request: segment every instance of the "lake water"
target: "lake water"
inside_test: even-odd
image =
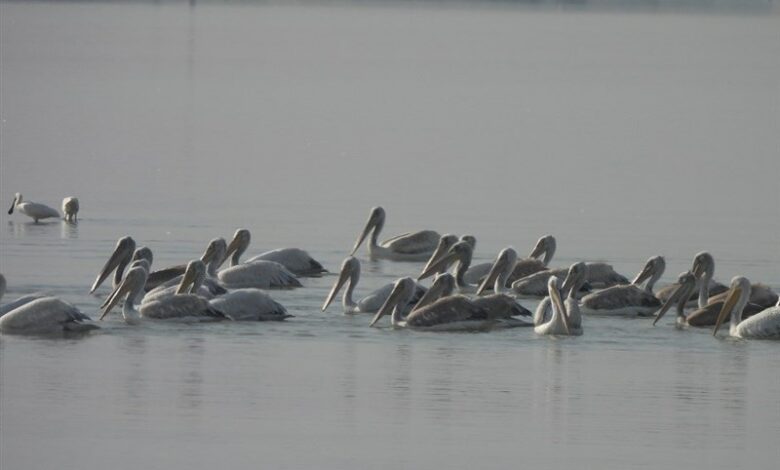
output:
[[[476,261],[487,261],[508,244],[525,254],[541,234],[552,233],[559,239],[555,267],[579,260],[607,260],[625,275],[634,275],[651,255],[666,255],[668,284],[705,248],[715,255],[717,280],[742,275],[780,289],[780,157],[780,18],[771,4],[764,12],[623,12],[601,9],[485,7],[446,3],[317,6],[88,3],[0,3],[0,182],[4,209],[16,193],[55,206],[68,194],[81,198],[80,223],[31,224],[23,215],[0,213],[0,269],[9,280],[7,299],[46,290],[96,316],[107,287],[90,297],[88,288],[119,237],[127,234],[153,249],[157,268],[198,257],[211,237],[230,237],[238,226],[253,230],[250,254],[282,246],[304,247],[333,272],[348,253],[372,206],[382,204],[388,212],[384,236],[422,228],[477,236]],[[295,317],[284,323],[126,326],[115,314],[96,333],[77,340],[0,336],[0,468],[9,469],[86,468],[485,468],[775,468],[780,455],[780,343],[713,339],[708,330],[673,329],[673,315],[656,327],[641,319],[586,318],[582,338],[538,338],[528,329],[472,334],[435,334],[367,327],[369,316],[343,316],[338,305],[318,310],[335,276],[304,280],[302,289],[272,293]],[[363,248],[360,294],[403,275],[418,274],[421,263],[369,262]]]

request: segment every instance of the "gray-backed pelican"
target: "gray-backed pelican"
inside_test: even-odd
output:
[[[710,253],[706,252],[701,252],[695,255],[691,271],[697,277],[698,292],[695,288],[690,294],[690,299],[686,300],[686,306],[690,307],[697,306],[700,308],[705,306],[708,302],[709,296],[719,294],[728,290],[728,287],[713,280],[715,266],[714,259]],[[680,286],[675,283],[657,290],[656,297],[664,303]]]
[[[218,311],[223,313],[235,321],[280,321],[293,316],[288,313],[284,306],[273,300],[267,293],[260,289],[254,288],[245,288],[231,291],[224,295],[214,298],[209,302],[212,307]]]
[[[200,259],[189,261],[178,285],[167,286],[161,285],[147,292],[142,298],[141,303],[143,304],[180,294],[186,293],[193,294],[208,300],[212,299],[214,295],[210,290],[203,285],[206,278],[207,269],[205,263]]]
[[[343,286],[347,284],[342,300],[343,309],[345,314],[372,313],[378,311],[385,301],[393,288],[394,283],[389,283],[382,286],[356,302],[353,299],[353,293],[360,279],[361,267],[359,260],[355,257],[349,256],[343,261],[339,275],[322,306],[322,311],[325,311]],[[423,286],[418,283],[416,287],[412,302],[415,302],[421,298],[426,290]]]
[[[79,202],[78,198],[74,197],[65,197],[62,202],[62,209],[64,216],[64,220],[70,222],[78,222]]]
[[[512,283],[512,290],[515,294],[523,296],[540,297],[547,295],[548,291],[548,281],[551,276],[563,277],[568,272],[568,268],[560,268],[549,270],[541,271],[525,277]],[[599,262],[586,262],[588,274],[587,283],[592,287],[609,287],[620,284],[628,284],[628,279],[616,272],[611,265]]]
[[[59,212],[55,209],[43,204],[34,202],[23,202],[23,198],[21,193],[16,193],[13,202],[8,211],[9,216],[16,209],[21,213],[33,219],[36,224],[40,219],[50,218],[59,218],[60,216]]]
[[[125,297],[122,312],[124,320],[129,324],[137,324],[143,319],[190,321],[218,321],[228,319],[225,315],[212,307],[207,300],[192,294],[181,294],[140,305],[140,309],[136,309],[135,305],[144,294],[144,287],[147,281],[148,273],[146,266],[142,264],[128,270],[121,283],[108,298],[101,316],[101,320]]]
[[[123,277],[124,271],[128,264],[137,259],[148,259],[150,266],[153,260],[153,255],[150,249],[146,247],[136,248],[136,243],[130,236],[125,236],[118,240],[113,252],[97,276],[89,292],[93,293],[112,272],[114,272],[113,283],[113,288],[117,288]]]
[[[597,292],[591,293],[583,297],[580,302],[582,311],[587,314],[610,315],[648,315],[658,310],[662,303],[653,293],[653,287],[663,274],[666,266],[665,259],[661,256],[656,256],[649,259],[643,268],[630,284],[613,286]],[[644,288],[639,287],[647,280]]]
[[[423,271],[427,270],[431,264],[435,263],[440,257],[447,253],[452,246],[459,241],[457,236],[453,234],[443,234],[440,238],[435,250],[424,267]],[[442,267],[436,274],[446,272],[446,267]]]
[[[297,248],[283,248],[265,252],[253,257],[245,262],[248,263],[259,261],[269,261],[278,263],[297,276],[318,276],[327,272],[319,262],[314,259],[304,250]],[[248,229],[238,229],[234,234],[233,238],[227,248],[226,256],[231,257],[230,266],[234,266],[239,265],[240,256],[245,252],[251,240],[251,235]]]
[[[742,320],[742,313],[750,297],[751,283],[744,277],[738,276],[733,278],[728,296],[719,314],[713,332],[715,336],[726,316],[731,315],[729,336],[748,339],[780,339],[780,303],[762,311],[745,320]]]
[[[486,275],[479,286],[476,291],[476,295],[481,295],[487,288],[491,287],[495,293],[503,293],[506,289],[507,280],[512,272],[517,260],[517,252],[511,247],[507,247],[500,252]]]
[[[545,235],[537,240],[536,244],[527,258],[521,258],[516,260],[512,271],[509,275],[506,281],[508,286],[515,281],[540,271],[546,270],[555,253],[557,244],[555,238],[551,235]],[[492,266],[490,263],[480,263],[471,266],[465,274],[464,279],[469,283],[481,283]]]
[[[378,236],[385,224],[385,210],[381,207],[376,207],[371,210],[369,218],[361,234],[358,238],[349,256],[353,256],[370,232],[371,234],[370,242],[368,246],[369,254],[372,259],[386,259],[400,261],[425,261],[434,251],[439,241],[440,237],[437,232],[428,230],[406,233],[393,237],[378,244]]]
[[[478,289],[477,285],[471,284],[465,281],[464,276],[469,267],[472,260],[472,247],[468,242],[460,241],[453,245],[447,253],[432,264],[418,276],[418,280],[422,280],[456,263],[454,270],[457,288],[460,293],[474,293]]]

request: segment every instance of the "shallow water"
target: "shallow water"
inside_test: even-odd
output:
[[[581,259],[610,261],[622,274],[633,275],[652,254],[666,255],[668,284],[705,248],[716,256],[716,278],[725,282],[738,273],[780,289],[780,206],[777,200],[780,50],[778,15],[646,14],[465,7],[359,7],[0,3],[2,204],[9,205],[14,191],[55,206],[64,195],[80,196],[81,223],[29,223],[23,216],[0,214],[0,269],[10,282],[7,299],[41,290],[57,294],[95,317],[107,287],[90,297],[86,291],[119,237],[128,234],[154,250],[158,268],[198,257],[208,240],[247,226],[254,236],[249,255],[280,246],[302,246],[335,272],[374,204],[387,208],[386,235],[422,228],[477,235],[476,261],[488,261],[508,243],[525,253],[543,233],[558,237],[557,267]],[[304,280],[304,289],[272,293],[296,317],[284,323],[125,326],[114,314],[95,335],[64,339],[0,336],[0,467],[5,468],[206,468],[482,467],[693,468],[774,467],[778,459],[780,375],[777,343],[713,339],[707,330],[676,331],[671,317],[655,328],[645,319],[586,318],[582,338],[538,338],[528,329],[471,334],[438,334],[367,328],[368,316],[342,316],[336,304],[324,314],[318,310],[335,276]],[[368,262],[363,248],[360,293],[419,270],[421,263]]]

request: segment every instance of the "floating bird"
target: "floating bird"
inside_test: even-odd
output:
[[[137,324],[143,319],[189,321],[219,321],[228,319],[225,314],[214,309],[207,300],[192,294],[181,294],[143,304],[138,311],[135,306],[144,294],[144,288],[148,275],[147,268],[142,260],[141,265],[131,268],[127,273],[120,284],[108,298],[101,316],[101,320],[125,297],[122,312],[124,320],[129,324]]]
[[[246,261],[248,263],[259,261],[269,261],[278,263],[297,276],[317,276],[327,272],[319,262],[314,259],[304,250],[297,248],[283,248],[265,252]],[[226,256],[231,257],[230,266],[235,266],[239,264],[239,258],[246,251],[252,237],[248,229],[237,229],[230,243],[227,248]]]
[[[254,288],[245,288],[231,291],[224,295],[212,299],[209,303],[216,310],[222,312],[233,320],[238,321],[281,321],[294,316],[288,313],[284,306],[275,301],[265,292],[260,289]]]
[[[581,326],[581,313],[577,296],[586,282],[588,268],[586,263],[582,262],[571,264],[563,281],[559,288],[560,296],[564,299],[564,305],[569,316],[570,326],[572,330]],[[549,295],[541,300],[536,309],[533,315],[533,321],[534,325],[538,326],[547,322],[552,318],[552,303]]]
[[[246,288],[279,289],[302,287],[296,276],[282,265],[276,262],[263,260],[238,264],[216,272],[216,268],[224,262],[227,249],[226,243],[223,238],[213,239],[209,246],[219,250],[219,254],[214,257],[220,260],[215,266],[210,266],[208,273],[212,277],[216,276],[224,287],[231,289]]]
[[[713,326],[716,322],[717,316],[724,304],[728,291],[722,293],[710,296],[706,305],[689,313],[686,318],[687,324],[691,326]],[[762,284],[754,284],[751,286],[748,303],[745,306],[742,314],[743,318],[748,318],[774,305],[778,300],[778,295],[767,286]]]
[[[368,246],[369,254],[372,259],[385,259],[401,261],[424,261],[433,253],[439,241],[440,237],[436,231],[427,230],[402,234],[378,244],[378,236],[385,224],[385,210],[381,207],[376,207],[371,210],[369,218],[363,231],[357,240],[349,256],[353,256],[370,232],[371,238]]]
[[[59,218],[60,214],[57,210],[43,204],[32,202],[23,202],[23,198],[21,193],[15,193],[14,201],[8,211],[8,215],[12,214],[15,208],[21,213],[33,219],[36,224],[40,219],[50,218]]]
[[[472,260],[472,246],[467,242],[463,241],[459,241],[451,247],[447,253],[432,264],[418,276],[418,280],[424,279],[443,269],[447,269],[455,263],[454,272],[457,288],[460,293],[475,293],[479,286],[466,282],[464,278],[465,273],[468,269]]]
[[[683,328],[688,326],[684,311],[685,307],[689,300],[691,295],[696,289],[697,277],[692,271],[687,271],[679,276],[676,284],[677,288],[668,297],[656,314],[653,325],[656,325],[657,323],[672,306],[676,305],[677,309],[677,314],[675,324],[678,328]]]
[[[542,335],[570,335],[575,334],[571,328],[564,304],[560,296],[559,287],[559,279],[555,276],[550,276],[547,283],[549,296],[552,304],[552,318],[547,322],[537,326],[534,329],[535,333]]]
[[[515,281],[531,275],[537,272],[543,271],[548,269],[548,265],[555,253],[557,244],[554,236],[550,235],[545,235],[539,239],[527,258],[517,259],[506,281],[508,287]],[[481,263],[476,265],[471,266],[465,275],[464,279],[470,283],[480,283],[485,277],[491,266],[489,263]],[[544,259],[540,259],[543,255]]]
[[[459,241],[457,236],[453,234],[446,234],[441,236],[435,250],[422,270],[425,271],[442,256],[447,253],[452,246]],[[440,274],[446,271],[447,267],[441,267],[435,274]]]
[[[523,296],[540,297],[547,295],[548,290],[546,286],[551,276],[563,277],[568,272],[568,268],[560,268],[549,270],[541,271],[525,277],[512,283],[512,290],[515,294]],[[588,273],[587,284],[592,287],[609,287],[620,284],[628,284],[628,279],[616,272],[612,266],[606,263],[594,262],[588,262],[586,263]]]
[[[722,309],[719,314],[713,332],[715,336],[726,316],[731,314],[729,336],[747,339],[780,339],[780,301],[777,305],[768,308],[742,321],[742,313],[750,297],[751,284],[745,277],[737,276],[732,279],[730,290]]]
[[[713,280],[715,266],[714,259],[710,253],[706,252],[701,252],[694,256],[693,266],[690,271],[697,277],[698,295],[696,289],[688,294],[692,297],[685,302],[688,307],[697,306],[701,308],[707,304],[709,296],[722,293],[728,290],[728,287]],[[661,289],[656,293],[656,297],[664,303],[680,286],[676,284],[672,284]]]
[[[3,306],[0,321],[0,332],[7,334],[60,334],[70,332],[86,332],[100,327],[87,322],[92,320],[77,308],[69,303],[52,296],[26,296],[10,304]],[[6,278],[0,273],[0,300],[6,291]]]
[[[389,283],[373,291],[368,295],[356,302],[353,299],[353,293],[360,279],[361,268],[359,260],[349,255],[343,262],[338,278],[322,306],[322,311],[325,311],[340,290],[345,284],[347,285],[342,300],[343,309],[345,314],[368,313],[374,313],[383,305],[393,288],[394,283]],[[415,294],[411,300],[413,303],[417,301],[425,294],[426,290],[422,285],[416,284]]]
[[[512,272],[517,261],[517,253],[513,248],[507,247],[500,252],[487,274],[484,278],[476,291],[476,295],[481,295],[487,288],[492,287],[495,293],[501,293],[506,290],[506,284],[508,279]]]
[[[189,293],[203,298],[209,300],[213,298],[214,294],[207,288],[203,284],[206,278],[207,270],[205,263],[200,259],[189,261],[179,284],[172,286],[161,285],[147,292],[142,298],[141,303],[144,304],[149,302],[166,298],[179,294]]]
[[[78,222],[79,202],[78,198],[74,197],[65,197],[62,202],[62,209],[64,216],[64,220],[71,222]]]
[[[610,315],[648,315],[656,311],[661,307],[662,303],[653,293],[653,287],[663,274],[666,266],[665,259],[661,256],[655,256],[648,260],[642,270],[629,285],[619,285],[610,287],[600,291],[588,294],[581,299],[581,307],[583,312],[587,314]],[[647,280],[644,288],[639,287]]]

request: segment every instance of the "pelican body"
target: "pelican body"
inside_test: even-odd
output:
[[[52,218],[59,218],[60,216],[59,212],[55,209],[43,204],[34,202],[24,202],[23,197],[21,193],[15,193],[14,199],[8,211],[9,216],[16,209],[21,213],[33,219],[36,224],[40,219]]]
[[[751,287],[749,280],[740,276],[732,279],[730,290],[716,321],[712,335],[716,335],[726,316],[730,314],[731,317],[729,335],[733,337],[748,339],[769,339],[780,340],[780,304],[768,308],[745,320],[742,319],[742,313],[749,300]]]
[[[78,222],[79,202],[78,198],[74,197],[65,197],[62,202],[62,209],[64,216],[64,220],[70,222]]]
[[[372,259],[386,259],[400,261],[424,261],[429,258],[436,248],[440,238],[437,232],[430,230],[406,233],[396,236],[378,244],[378,236],[384,226],[385,220],[385,210],[381,207],[376,207],[371,210],[369,218],[361,234],[358,238],[350,254],[352,257],[369,234],[372,234],[368,247],[369,254]]]
[[[268,251],[249,259],[247,263],[262,261],[267,261],[279,263],[296,276],[318,276],[327,272],[319,262],[314,259],[304,250],[297,248],[283,248],[269,251]],[[230,266],[234,266],[239,265],[240,256],[245,252],[248,247],[251,240],[251,235],[248,229],[238,229],[234,234],[233,238],[227,248],[227,256],[231,256]]]
[[[663,274],[666,266],[663,256],[655,256],[648,260],[642,270],[629,285],[619,285],[610,287],[603,290],[586,295],[581,300],[582,313],[602,315],[648,315],[658,310],[662,306],[661,301],[657,299],[653,293],[653,287]],[[644,288],[639,287],[647,280]]]

